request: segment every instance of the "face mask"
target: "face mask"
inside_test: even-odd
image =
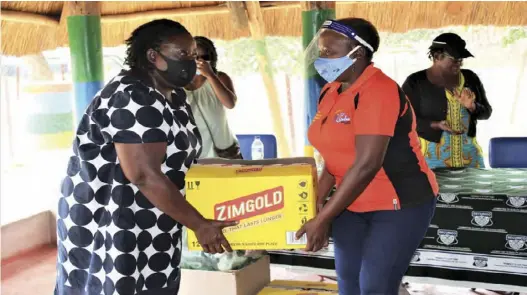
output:
[[[158,54],[164,59],[167,64],[167,71],[159,71],[165,80],[174,86],[178,87],[182,87],[186,86],[192,81],[196,74],[197,68],[196,63],[194,59],[188,60],[174,60],[167,57],[160,53]]]
[[[361,46],[356,46],[346,55],[342,57],[338,58],[319,58],[314,62],[314,66],[318,73],[323,78],[328,82],[334,82],[341,74],[355,63],[356,59],[352,59],[351,56]]]
[[[201,73],[199,69],[196,71],[196,76],[199,75],[201,75]]]

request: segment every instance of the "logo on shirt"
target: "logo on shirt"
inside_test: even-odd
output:
[[[472,214],[472,219],[471,223],[476,226],[483,227],[493,226],[492,216],[492,212],[483,212],[473,211]]]
[[[322,118],[322,114],[319,112],[317,112],[314,117],[313,120],[314,121],[318,120]]]
[[[335,122],[337,123],[346,124],[350,124],[351,119],[350,118],[346,113],[342,112],[337,112],[335,116]]]

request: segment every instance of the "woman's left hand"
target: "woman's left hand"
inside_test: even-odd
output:
[[[209,64],[211,63],[205,60],[199,59],[197,60],[196,61],[197,69],[199,70],[201,75],[207,78],[209,78],[214,75],[214,72],[211,65]]]
[[[475,108],[475,95],[469,88],[465,88],[461,91],[457,91],[455,96],[460,103],[466,108],[472,112]]]
[[[296,237],[297,239],[301,238],[305,233],[307,237],[307,243],[305,251],[312,252],[316,252],[328,245],[329,237],[329,231],[330,223],[318,217],[316,217],[306,222],[297,232]]]

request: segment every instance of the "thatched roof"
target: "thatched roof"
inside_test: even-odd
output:
[[[336,2],[337,17],[363,17],[373,22],[380,31],[399,32],[422,28],[436,28],[454,25],[485,25],[510,26],[527,25],[527,2],[482,2],[478,1],[454,2],[385,2],[381,1],[369,2],[355,2]],[[114,46],[122,44],[134,28],[150,20],[163,17],[170,18],[182,23],[195,35],[205,35],[212,38],[228,40],[250,36],[249,29],[239,30],[235,28],[225,1],[211,1],[121,2],[105,1],[101,3],[102,25],[102,34],[104,46]],[[41,1],[31,2],[22,1],[10,2],[2,1],[1,29],[2,53],[8,55],[21,55],[32,54],[62,46],[67,46],[67,35],[65,17],[62,17],[64,2]],[[277,36],[301,36],[301,2],[262,2],[261,5],[267,34]]]

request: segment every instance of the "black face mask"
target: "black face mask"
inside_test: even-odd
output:
[[[193,79],[196,74],[197,67],[196,63],[194,59],[188,60],[177,60],[171,59],[160,53],[158,54],[164,59],[167,64],[167,71],[162,71],[158,70],[162,77],[173,86],[178,87],[183,87],[188,85]]]

